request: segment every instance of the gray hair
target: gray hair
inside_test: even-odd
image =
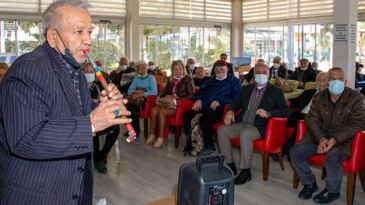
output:
[[[45,36],[46,36],[47,30],[51,27],[55,28],[59,32],[62,27],[63,7],[66,6],[72,6],[86,10],[92,6],[87,2],[83,0],[56,0],[58,1],[52,3],[45,11],[42,16],[43,34]]]
[[[147,63],[145,61],[141,60],[142,61],[137,61],[135,64],[135,69],[138,74],[139,69],[139,65],[143,65],[146,69],[147,67]]]
[[[269,68],[266,64],[262,63],[256,63],[254,69],[254,74],[256,69],[256,68],[260,67],[264,67],[268,70],[266,71],[269,71]]]
[[[327,73],[327,78],[328,82],[330,78],[330,73],[333,71],[341,71],[343,75],[343,76],[345,80],[346,75],[345,77],[345,73],[343,69],[339,67],[334,67],[330,69],[329,69]]]
[[[186,61],[187,64],[190,60],[193,60],[195,64],[195,59],[193,58],[188,58]]]
[[[278,60],[281,61],[281,57],[280,56],[276,56],[272,59],[274,60]]]

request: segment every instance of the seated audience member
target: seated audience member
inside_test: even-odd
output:
[[[318,63],[314,61],[313,61],[311,65],[312,65],[312,67],[316,72],[318,69]]]
[[[103,131],[95,133],[97,134],[93,138],[93,143],[94,149],[93,156],[94,164],[96,168],[99,173],[103,173],[107,172],[106,164],[107,162],[107,156],[114,144],[118,137],[120,129],[119,125],[115,125],[108,128]],[[101,81],[96,81],[94,69],[90,63],[86,63],[81,69],[84,72],[89,86],[91,97],[95,102],[99,102],[99,97],[102,90],[104,90],[100,82]],[[108,134],[106,136],[105,143],[102,149],[103,150],[99,150],[99,136],[104,134]]]
[[[176,107],[179,100],[184,99],[188,100],[192,100],[194,96],[194,88],[193,81],[189,75],[186,72],[184,64],[180,61],[173,61],[171,67],[171,72],[172,74],[169,78],[165,90],[158,96],[156,102],[158,105],[151,110],[150,121],[150,134],[144,145],[148,145],[152,143],[155,139],[155,135],[157,124],[160,131],[157,140],[154,145],[152,149],[157,149],[162,148],[164,141],[163,135],[164,135],[163,129],[165,129],[167,117],[175,115],[176,111]],[[174,96],[176,99],[170,99],[168,108],[162,105],[157,101],[167,96],[167,95]]]
[[[217,75],[206,80],[200,88],[197,94],[194,99],[195,103],[192,109],[187,111],[183,114],[183,121],[184,125],[185,133],[189,133],[191,128],[191,122],[195,115],[200,114],[198,113],[204,114],[200,117],[199,124],[203,133],[204,149],[199,154],[205,155],[209,155],[215,151],[215,146],[213,140],[213,125],[217,123],[222,121],[223,113],[226,104],[230,103],[233,99],[237,97],[240,91],[241,87],[238,79],[232,75],[228,74],[228,67],[225,61],[220,60],[216,61],[213,67]]]
[[[363,81],[362,77],[360,73],[361,72],[360,65],[357,61],[355,67],[356,65],[356,69],[355,73],[356,71],[355,76],[357,81]]]
[[[220,60],[221,60],[227,63],[227,66],[229,70],[228,73],[229,74],[234,76],[234,73],[232,64],[227,62],[228,57],[226,53],[222,53],[220,56]],[[214,76],[215,78],[215,73],[213,67],[211,71],[211,76]]]
[[[131,68],[135,69],[135,65],[134,61],[131,61],[129,64],[129,68]]]
[[[101,70],[103,69],[102,66],[101,62],[98,60],[94,62],[96,63],[95,64],[99,67],[100,71],[102,74],[107,83],[111,83],[110,82],[109,76],[107,72]],[[99,82],[99,79],[97,78],[96,77],[95,82]]]
[[[194,82],[194,86],[200,87],[204,82],[205,81],[210,77],[206,76],[206,73],[203,67],[201,67],[201,66],[196,68]]]
[[[340,197],[340,191],[343,174],[343,170],[342,163],[350,156],[353,138],[356,132],[365,129],[365,106],[363,97],[358,93],[350,88],[346,87],[345,73],[341,68],[335,67],[328,71],[327,76],[329,83],[329,88],[316,94],[313,98],[311,107],[304,120],[307,130],[302,139],[290,151],[290,155],[292,163],[304,187],[299,194],[299,198],[305,200],[311,198],[313,193],[318,190],[315,177],[312,173],[307,163],[306,159],[314,156],[318,154],[325,154],[325,159],[324,166],[327,176],[325,189],[313,198],[314,202],[322,204],[332,202]]]
[[[186,71],[188,75],[192,78],[196,71],[195,71],[196,69],[195,64],[195,60],[192,58],[188,58],[186,64]]]
[[[270,78],[281,77],[279,78],[287,79],[287,69],[279,63],[281,62],[281,56],[277,56],[273,58],[273,65],[270,69]]]
[[[109,77],[110,77],[111,82],[118,86],[119,91],[125,96],[126,96],[127,91],[132,81],[124,83],[125,84],[121,85],[121,80],[124,74],[132,73],[135,72],[135,69],[128,67],[128,58],[126,57],[121,57],[119,63],[119,67],[115,70],[111,72]]]
[[[219,128],[217,133],[220,147],[220,153],[225,156],[225,161],[236,176],[237,172],[237,169],[233,159],[232,150],[231,139],[238,137],[240,138],[240,162],[239,167],[241,170],[240,174],[235,179],[235,184],[243,184],[251,180],[251,174],[250,170],[252,162],[253,146],[253,141],[265,137],[266,127],[270,117],[287,117],[290,113],[290,109],[287,104],[284,96],[284,92],[279,88],[273,85],[268,82],[269,76],[269,69],[266,64],[256,63],[254,70],[256,83],[245,86],[243,86],[239,96],[228,106],[226,114],[224,118],[224,125]],[[233,114],[241,109],[241,113],[237,116]]]
[[[8,64],[3,62],[4,63],[0,63],[0,81],[1,83],[2,79],[4,76],[9,67]]]
[[[138,98],[142,96],[146,97],[150,95],[157,95],[157,88],[156,81],[154,77],[147,74],[147,65],[145,61],[139,61],[135,63],[136,69],[137,74],[138,72],[138,76],[133,79],[133,81],[128,90],[128,95],[133,95],[130,97],[134,98]],[[130,103],[128,103],[127,108],[131,113],[130,117],[132,120],[131,124],[133,127],[135,131],[137,136],[139,136],[140,132],[139,119],[139,114],[140,110],[144,107],[144,104],[140,106],[141,105],[133,105]],[[124,136],[129,136],[128,133],[125,133]],[[146,89],[146,91],[141,90],[138,88]]]
[[[153,72],[155,69],[155,63],[153,61],[149,61],[148,63],[148,67],[147,72],[149,74],[153,73]]]
[[[254,76],[254,67],[252,67],[250,71],[246,74],[245,74],[243,79],[247,81],[249,83]],[[265,64],[265,60],[263,59],[259,59],[258,58],[257,63],[260,63]]]
[[[310,65],[308,60],[303,58],[303,59],[300,60],[300,67],[297,68],[294,72],[291,78],[292,80],[296,80],[300,82],[299,83],[298,88],[304,89],[304,86],[306,82],[315,82],[316,76],[316,72]]]
[[[159,67],[155,67],[154,71],[151,73],[151,75],[156,76],[163,76],[163,81],[165,84],[167,81],[167,77],[164,75],[163,75],[162,71]]]
[[[317,93],[328,88],[327,73],[323,72],[322,72],[317,75],[316,82],[316,89],[305,90],[302,94],[296,98],[292,99],[290,99],[290,108],[298,108],[298,111],[295,112],[290,114],[287,121],[287,127],[293,127],[295,128],[291,136],[282,148],[282,152],[283,158],[285,155],[289,155],[289,151],[292,146],[294,145],[297,131],[297,124],[299,120],[303,120],[307,113],[308,113],[312,103],[313,96]],[[278,161],[278,154],[274,154],[270,156],[276,161]]]

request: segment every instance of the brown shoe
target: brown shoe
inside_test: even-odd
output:
[[[157,140],[152,148],[152,150],[159,149],[161,149],[162,148],[164,144],[164,140],[163,137],[159,137],[158,139],[157,137]]]
[[[152,135],[152,134],[147,138],[146,142],[141,146],[147,146],[151,144],[151,143],[155,141],[155,135]]]

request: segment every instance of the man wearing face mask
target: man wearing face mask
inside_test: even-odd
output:
[[[149,61],[148,64],[147,74],[153,74],[153,73],[155,69],[155,63],[153,61]]]
[[[291,78],[292,80],[296,80],[300,82],[299,83],[298,88],[303,89],[306,82],[315,82],[316,78],[316,72],[309,63],[310,62],[306,59],[304,58],[300,60],[300,67],[297,68],[294,72]]]
[[[243,87],[238,97],[234,99],[228,107],[224,120],[225,125],[219,127],[218,132],[217,131],[220,148],[220,152],[225,156],[225,161],[236,176],[237,172],[237,168],[234,162],[232,151],[231,139],[239,136],[241,149],[239,167],[241,171],[235,179],[235,184],[243,184],[252,179],[250,170],[252,161],[253,147],[253,141],[257,139],[264,138],[266,130],[266,126],[270,117],[288,117],[290,113],[290,109],[287,104],[282,89],[268,83],[269,75],[269,69],[266,64],[261,63],[257,63],[254,69],[255,79],[256,83],[248,85]],[[241,113],[237,116],[233,114],[241,109]]]
[[[285,79],[287,79],[287,69],[283,66],[282,66],[280,62],[281,62],[281,57],[279,56],[277,56],[273,58],[273,65],[270,69],[270,79],[272,78],[279,77]]]
[[[199,123],[203,133],[204,149],[198,154],[204,155],[208,155],[212,153],[216,150],[213,139],[213,125],[221,121],[223,116],[223,112],[226,104],[230,103],[233,99],[237,97],[241,89],[239,81],[236,77],[229,74],[227,74],[228,70],[227,62],[219,60],[220,61],[216,61],[213,67],[217,76],[208,78],[202,85],[199,90],[194,99],[194,105],[192,109],[184,112],[183,117],[184,128],[186,133],[189,133],[191,128],[191,122],[195,115],[200,113],[204,114],[200,118]]]
[[[186,69],[189,76],[193,78],[193,77],[195,74],[196,67],[195,66],[195,60],[192,58],[188,58],[186,64]]]
[[[123,74],[131,73],[135,72],[135,69],[130,67],[128,67],[128,58],[126,57],[121,57],[119,63],[119,67],[115,70],[110,73],[110,80],[116,85],[117,85],[119,91],[123,94],[124,92],[124,95],[127,91],[132,81],[129,82],[124,85],[121,85],[121,80],[123,76]]]
[[[307,163],[306,159],[314,156],[318,154],[325,154],[325,159],[324,166],[327,175],[326,180],[326,188],[320,193],[313,198],[314,202],[322,204],[329,203],[339,198],[343,172],[342,163],[350,156],[353,138],[356,132],[365,129],[365,106],[363,97],[357,92],[346,86],[345,73],[341,68],[336,67],[330,69],[327,74],[329,88],[314,95],[310,109],[308,113],[304,119],[307,131],[297,145],[290,150],[290,156],[294,167],[304,187],[299,194],[299,199],[306,200],[311,198],[313,193],[318,190],[315,177],[312,173]]]
[[[92,160],[93,144],[93,137],[96,133],[114,125],[129,123],[130,119],[116,118],[130,114],[124,107],[121,95],[114,84],[108,84],[107,88],[108,94],[105,90],[101,92],[100,103],[96,103],[91,99],[86,77],[81,73],[80,68],[86,61],[86,57],[82,50],[91,48],[92,21],[87,9],[91,6],[84,0],[57,0],[48,7],[42,16],[43,31],[46,41],[31,52],[20,56],[12,65],[0,85],[0,150],[0,204],[83,204],[92,204],[93,182]],[[119,114],[115,114],[115,110],[119,110]]]

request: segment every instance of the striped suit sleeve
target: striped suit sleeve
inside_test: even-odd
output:
[[[52,88],[59,82],[51,82],[49,72],[42,72],[41,65],[35,63],[30,61],[19,61],[15,66],[10,75],[8,81],[4,86],[1,93],[3,101],[1,104],[2,115],[5,120],[4,125],[7,142],[11,152],[15,155],[29,159],[49,159],[62,158],[90,152],[92,152],[93,148],[91,132],[91,124],[89,116],[72,117],[57,119],[51,119],[52,103],[54,93]],[[43,66],[48,65],[43,62]]]

